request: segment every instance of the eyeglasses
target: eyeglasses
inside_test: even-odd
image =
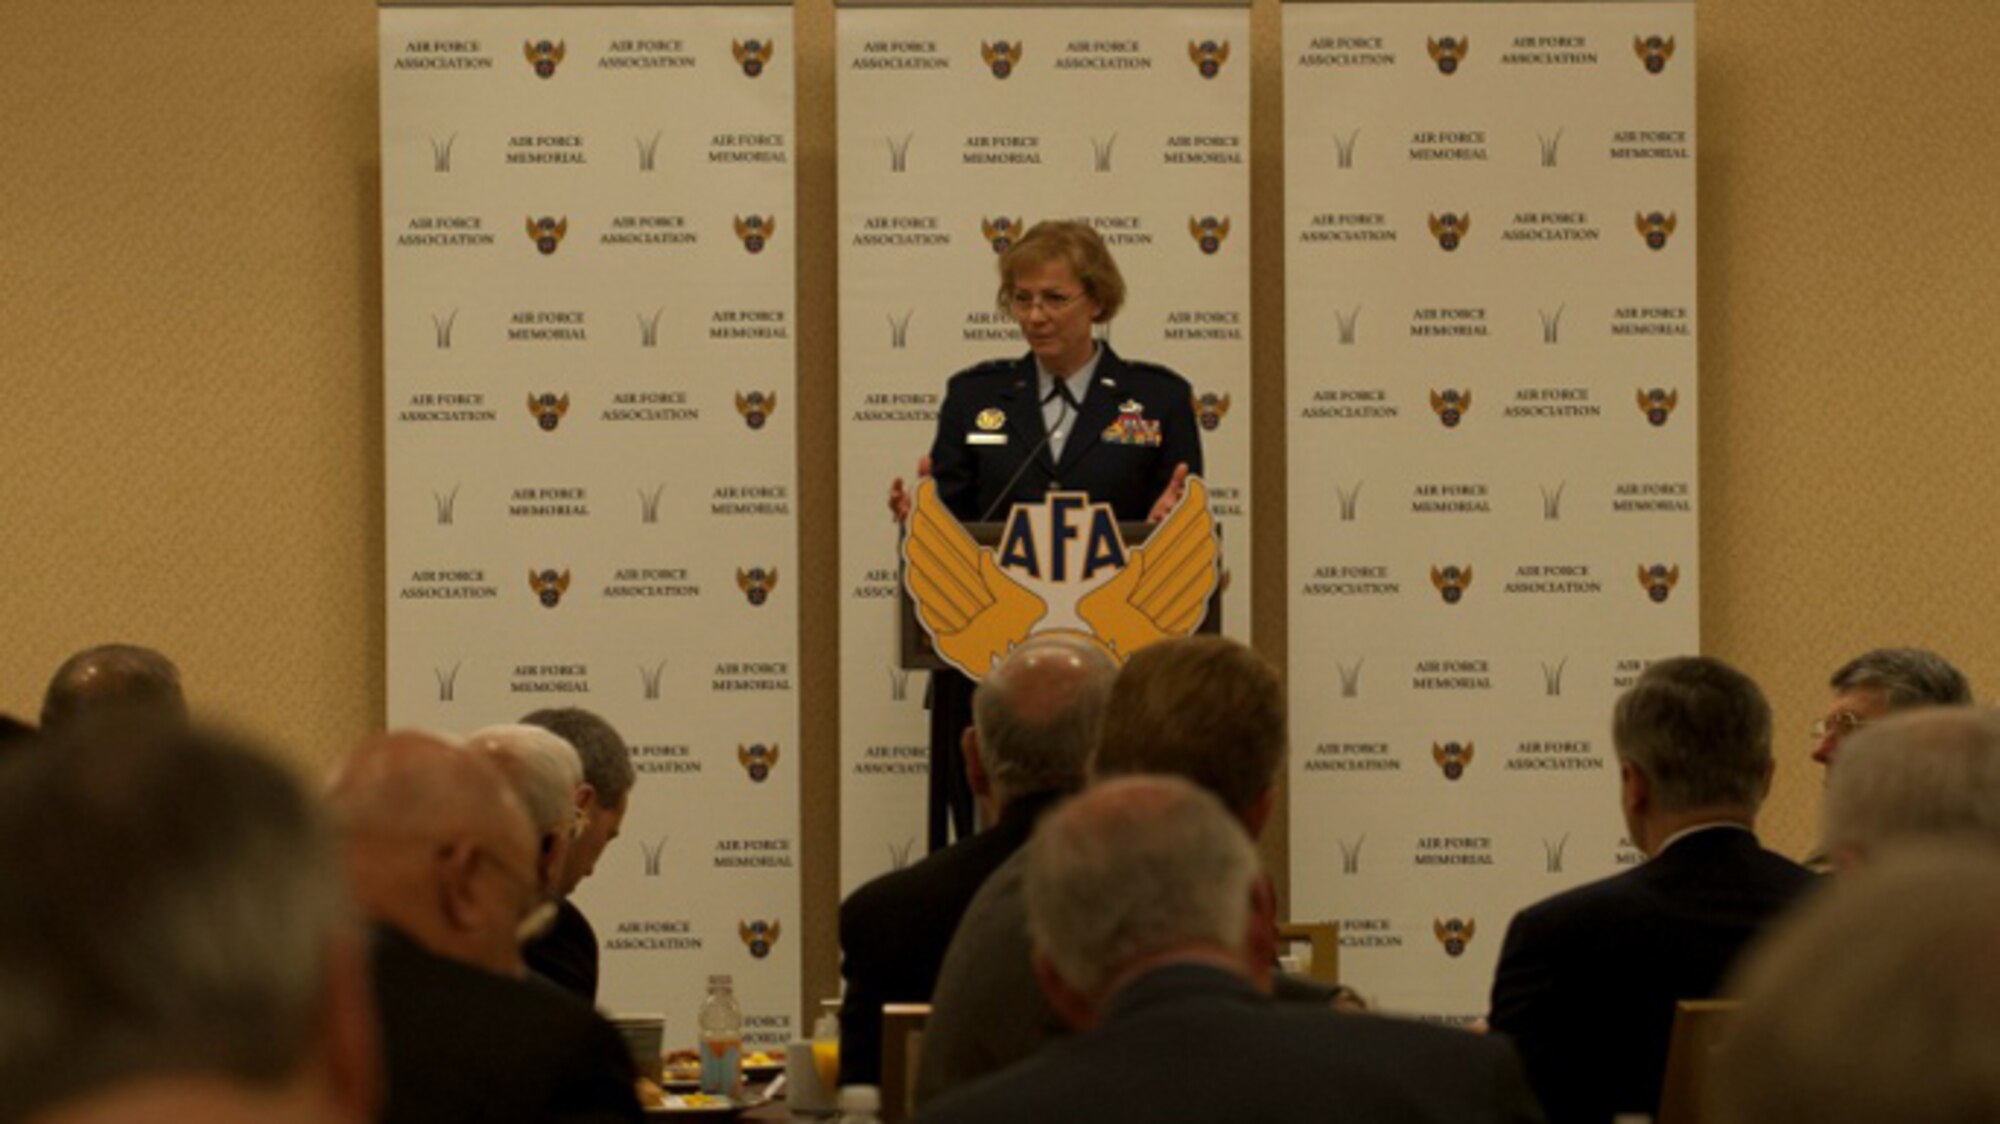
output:
[[[1024,291],[1016,291],[1010,295],[1008,302],[1011,309],[1018,314],[1026,314],[1038,307],[1051,314],[1059,314],[1082,298],[1080,293],[1045,292],[1038,295]]]
[[[1810,729],[1810,735],[1813,740],[1822,740],[1830,736],[1844,737],[1865,726],[1867,720],[1861,716],[1849,711],[1838,711],[1813,723]]]

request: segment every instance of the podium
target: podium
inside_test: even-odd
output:
[[[963,732],[971,722],[973,686],[1016,646],[1039,633],[1069,634],[1099,643],[1118,663],[1150,642],[1220,629],[1220,599],[1226,583],[1220,564],[1220,529],[1208,506],[1206,484],[1189,476],[1180,501],[1158,525],[1116,521],[1110,506],[1079,492],[1052,492],[1038,502],[1016,503],[1004,523],[961,524],[937,496],[935,480],[920,481],[899,543],[899,655],[902,668],[931,670],[929,841],[933,852],[946,844],[948,815],[961,838],[971,831],[972,799],[960,752]]]

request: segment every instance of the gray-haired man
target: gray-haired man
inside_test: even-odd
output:
[[[2000,714],[1990,709],[1961,706],[1930,708],[1892,716],[1857,733],[1845,747],[1840,768],[1830,775],[1825,804],[1825,842],[1834,867],[1843,872],[1865,864],[1890,847],[1917,839],[1964,839],[2000,849]]]
[[[127,727],[25,754],[0,769],[0,1035],[0,1120],[58,1124],[142,1120],[299,1123],[371,1120],[381,1088],[362,931],[349,910],[331,830],[318,804],[293,776],[263,754],[201,733]]]
[[[1746,959],[1733,989],[1744,1005],[1713,1062],[1704,1119],[1723,1124],[1949,1124],[2000,1119],[2000,980],[1993,971],[1993,951],[2000,932],[2000,850],[1981,844],[1930,841],[1904,847],[1839,882],[1781,923]]]
[[[1025,893],[1035,977],[1053,1007],[1076,1032],[1002,1072],[947,1094],[922,1112],[921,1124],[1013,1124],[1020,1121],[1141,1120],[1153,1124],[1211,1124],[1304,1118],[1431,1124],[1541,1120],[1513,1053],[1504,1041],[1411,1022],[1273,1001],[1269,996],[1271,897],[1263,891],[1256,851],[1237,814],[1214,795],[1174,776],[1134,776],[1103,781],[1044,819],[1026,853]]]
[[[1079,639],[1035,638],[1018,647],[976,690],[973,721],[962,746],[973,791],[990,810],[988,828],[929,856],[917,865],[881,876],[854,891],[840,907],[840,932],[846,990],[842,1011],[841,1083],[879,1083],[881,1010],[883,1003],[930,1001],[947,950],[965,910],[990,875],[1020,850],[1038,819],[1061,798],[1081,787],[1086,759],[1097,742],[1116,666],[1102,650]]]
[[[1810,871],[1760,846],[1753,828],[1773,775],[1771,711],[1759,687],[1743,673],[1711,657],[1683,657],[1654,662],[1615,704],[1611,730],[1620,771],[1620,803],[1631,844],[1649,857],[1637,867],[1538,902],[1515,915],[1503,943],[1492,991],[1491,1026],[1515,1039],[1537,1092],[1554,1124],[1603,1124],[1622,1113],[1656,1114],[1675,1003],[1716,996],[1731,962],[1761,928],[1816,881]]]

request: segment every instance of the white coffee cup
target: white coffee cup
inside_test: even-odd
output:
[[[785,1073],[787,1107],[795,1111],[812,1112],[830,1112],[834,1106],[833,1091],[824,1088],[815,1062],[811,1040],[801,1039],[788,1044]]]

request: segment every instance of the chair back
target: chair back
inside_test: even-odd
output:
[[[921,1055],[923,1034],[932,1009],[930,1004],[905,1004],[891,1003],[883,1006],[881,1090],[883,1124],[899,1124],[914,1114],[913,1097]]]
[[[1730,999],[1705,999],[1701,1000],[1682,1000],[1677,1003],[1666,1062],[1660,1109],[1655,1124],[1701,1124],[1703,1099],[1715,1050],[1729,1024],[1741,1007],[1741,1001]]]
[[[1304,974],[1311,979],[1331,985],[1339,985],[1339,924],[1335,921],[1282,923],[1278,925],[1278,935],[1281,942],[1288,945],[1302,943],[1309,947],[1311,956],[1310,965]]]

